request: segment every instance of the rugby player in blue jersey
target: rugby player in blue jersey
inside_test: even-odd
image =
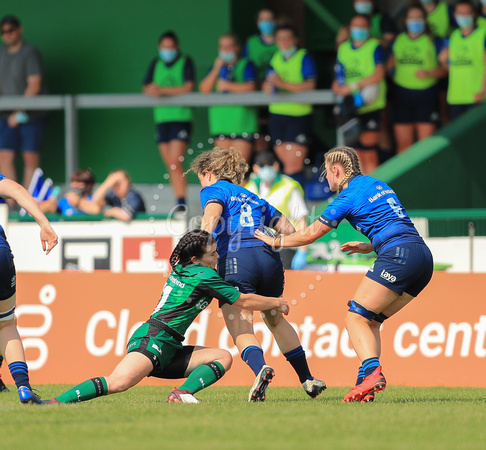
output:
[[[342,245],[341,250],[347,254],[376,252],[378,257],[359,286],[353,299],[348,302],[349,310],[345,321],[351,343],[361,363],[356,385],[344,398],[343,402],[359,401],[365,402],[374,400],[374,393],[387,387],[379,360],[381,351],[380,326],[383,321],[398,312],[423,290],[430,280],[433,272],[433,259],[430,251],[417,231],[393,190],[383,182],[368,176],[362,175],[359,158],[355,150],[349,147],[335,147],[325,154],[325,173],[331,189],[340,193],[315,222],[303,230],[289,236],[269,237],[257,230],[255,236],[276,248],[308,245],[337,227],[343,219],[347,219],[352,226],[370,239],[369,243],[353,241]]]
[[[249,167],[237,149],[216,147],[212,150],[204,152],[193,161],[190,169],[197,174],[203,188],[200,195],[203,212],[201,228],[215,235],[220,258],[218,262],[218,272],[224,280],[244,293],[254,293],[266,296],[277,297],[282,296],[284,285],[284,272],[280,254],[253,236],[256,230],[266,227],[282,234],[294,233],[295,229],[288,219],[266,201],[240,186]],[[252,312],[243,310],[234,305],[223,305],[222,309],[227,327],[243,359],[257,376],[249,394],[249,402],[264,401],[267,386],[274,376],[274,370],[266,364],[261,346],[254,334]],[[325,383],[312,377],[307,362],[306,356],[296,332],[279,312],[267,312],[262,315],[266,324],[274,336],[281,351],[295,370],[306,393],[313,398],[320,394],[326,387]]]

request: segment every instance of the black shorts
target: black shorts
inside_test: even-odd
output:
[[[173,140],[178,140],[186,142],[190,141],[192,129],[192,122],[165,122],[156,124],[156,143],[167,143]]]
[[[378,132],[381,127],[381,123],[382,109],[373,111],[357,115],[360,125],[361,132],[370,131],[374,131]]]
[[[439,119],[439,89],[437,84],[427,89],[421,90],[408,89],[395,85],[393,91],[394,96],[393,101],[393,123],[398,124],[429,123],[436,124]]]
[[[15,294],[16,290],[16,273],[13,259],[13,255],[7,243],[7,246],[0,246],[0,301],[5,300],[11,297]]]
[[[272,140],[272,145],[279,145],[283,143],[293,143],[306,146],[310,144],[310,140],[312,128],[312,115],[294,116],[283,115],[270,113],[269,120],[269,130]]]
[[[433,272],[433,260],[432,255],[427,245],[418,243],[405,243],[397,245],[391,246],[380,253],[373,265],[365,275],[369,278],[401,295],[405,292],[415,298],[425,287],[431,279]]]

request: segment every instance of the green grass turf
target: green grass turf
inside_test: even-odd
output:
[[[0,414],[1,420],[0,449],[179,449],[447,449],[486,449],[486,388],[423,388],[391,386],[376,396],[376,401],[371,404],[340,404],[347,388],[329,388],[315,400],[310,399],[301,388],[269,387],[265,403],[250,404],[246,401],[248,391],[247,387],[211,387],[197,394],[203,403],[196,405],[167,403],[166,397],[171,387],[137,386],[122,394],[109,396],[78,404],[64,405],[21,405],[13,386],[9,386],[12,392],[0,394]],[[44,399],[58,395],[71,386],[61,385],[36,386]]]

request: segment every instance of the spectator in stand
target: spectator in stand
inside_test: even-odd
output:
[[[213,92],[226,93],[242,93],[255,91],[257,86],[257,72],[254,64],[248,58],[241,58],[241,47],[238,37],[232,33],[224,33],[219,40],[219,53],[212,66],[199,85],[200,92],[206,94]],[[257,108],[238,105],[209,106],[209,120],[210,132],[214,137],[216,146],[228,148],[232,147],[236,148],[247,162],[251,160],[254,138],[254,134],[258,131],[257,114]]]
[[[108,207],[104,214],[108,218],[113,218],[128,222],[132,220],[138,212],[145,212],[145,205],[142,197],[132,186],[131,179],[126,170],[118,169],[109,174],[103,183],[97,188],[92,197],[93,208],[92,212],[97,214],[101,213],[104,207]]]
[[[253,166],[253,172],[250,177],[249,181],[245,188],[252,192],[272,205],[288,218],[296,230],[303,230],[307,225],[307,218],[309,211],[304,199],[304,192],[302,186],[295,180],[281,173],[279,163],[273,153],[269,152],[262,152],[256,155]],[[302,270],[306,265],[307,247],[299,247],[297,251],[294,249],[283,249],[280,253],[285,269]]]
[[[305,183],[304,168],[304,162],[307,155],[311,135],[312,115],[313,108],[312,104],[300,103],[270,103],[269,108],[270,116],[269,129],[276,155],[283,164],[283,172],[301,183]],[[298,49],[298,39],[295,29],[290,25],[283,25],[276,28],[276,42],[278,49],[270,61],[270,66],[262,90],[267,93],[288,92],[300,92],[312,90],[316,88],[317,73],[314,61],[310,54],[304,48]]]
[[[182,106],[161,106],[154,108],[154,116],[156,127],[156,138],[161,156],[170,175],[170,180],[177,202],[177,210],[183,212],[186,207],[186,179],[183,175],[183,163],[186,150],[191,137],[193,116],[191,108]],[[160,36],[158,47],[159,54],[151,63],[144,80],[143,93],[154,97],[179,95],[193,91],[195,79],[194,63],[190,57],[180,52],[178,36],[173,32],[168,30]]]
[[[378,148],[380,134],[381,114],[386,104],[385,63],[385,57],[383,48],[378,40],[370,36],[370,20],[369,16],[358,14],[353,17],[350,24],[350,39],[342,43],[338,49],[336,68],[336,78],[332,85],[332,89],[335,94],[344,97],[353,95],[355,99],[355,104],[362,131],[355,146],[361,161],[361,166],[364,174],[369,174],[379,165]],[[364,96],[363,88],[372,94]]]
[[[419,0],[427,14],[427,21],[431,29],[433,35],[437,36],[443,39],[449,37],[453,28],[455,28],[456,24],[454,18],[454,7],[442,1],[436,0]]]
[[[92,196],[92,192],[95,182],[95,178],[90,169],[78,169],[71,176],[70,190],[62,198],[58,199],[53,196],[46,200],[40,203],[40,208],[45,213],[59,213],[66,216],[82,215],[87,214],[98,214],[97,210],[93,209]]]
[[[260,9],[257,15],[257,25],[259,33],[252,36],[248,39],[243,51],[243,57],[249,59],[254,63],[257,70],[259,86],[265,78],[270,59],[277,50],[275,41],[276,15],[274,11],[267,7]],[[258,107],[259,115],[259,132],[255,144],[255,148],[256,152],[268,150],[269,141],[268,124],[268,107]]]
[[[467,1],[459,1],[455,8],[455,19],[460,29],[454,30],[447,45],[440,54],[440,60],[444,67],[449,67],[449,83],[447,95],[447,100],[450,107],[450,115],[453,120],[483,101],[486,91],[486,54],[485,50],[486,44],[486,28],[476,27],[476,18],[475,11],[471,3]]]
[[[379,39],[385,50],[397,35],[397,31],[395,23],[391,17],[387,14],[382,12],[378,9],[374,0],[354,0],[354,9],[357,15],[358,14],[366,15],[370,17],[371,36],[377,39]],[[350,26],[344,26],[340,28],[336,37],[336,45],[338,46],[348,39],[350,36]]]
[[[2,39],[5,44],[0,47],[0,91],[2,95],[31,97],[47,93],[43,77],[43,67],[41,55],[37,48],[23,40],[23,28],[18,18],[11,15],[2,17],[0,24]],[[35,169],[40,165],[40,153],[46,122],[46,113],[41,111],[28,111],[16,110],[14,111],[2,111],[0,118],[0,172],[10,179],[17,180],[14,162],[16,153],[22,147],[24,164],[23,185],[28,188]]]
[[[439,118],[439,96],[438,83],[440,78],[445,76],[446,72],[439,62],[438,58],[443,42],[438,38],[433,38],[426,21],[426,14],[420,3],[408,7],[406,14],[406,25],[407,31],[400,34],[391,46],[391,55],[388,61],[388,69],[393,71],[394,90],[393,88],[394,129],[398,153],[403,152],[415,142],[415,137],[419,140],[426,138],[435,132]]]

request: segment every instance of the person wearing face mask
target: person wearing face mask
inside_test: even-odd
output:
[[[471,3],[467,1],[459,1],[455,8],[455,20],[460,28],[453,31],[449,40],[439,56],[441,62],[449,71],[449,84],[447,94],[447,99],[450,109],[451,119],[454,119],[483,101],[486,91],[486,29],[475,25],[476,20],[475,11]]]
[[[154,108],[154,117],[156,129],[156,139],[161,157],[166,166],[177,203],[176,211],[186,211],[186,180],[184,176],[183,161],[191,137],[193,116],[191,108],[182,106],[161,106]],[[167,31],[160,36],[158,44],[158,55],[151,63],[144,79],[143,86],[143,94],[156,97],[179,95],[193,91],[195,79],[194,63],[190,57],[181,53],[179,47],[178,35],[171,31]]]
[[[378,167],[379,162],[377,145],[379,141],[382,111],[386,105],[385,62],[384,51],[378,40],[370,36],[370,21],[369,16],[361,15],[355,15],[352,19],[350,25],[350,40],[343,42],[338,49],[336,68],[336,75],[342,73],[343,77],[336,77],[332,85],[332,89],[335,94],[342,97],[346,97],[350,95],[362,94],[362,103],[355,104],[357,116],[360,122],[361,132],[355,145],[361,161],[363,173],[368,174]],[[375,92],[365,99],[364,91]]]
[[[212,66],[199,85],[200,92],[206,94],[213,92],[228,93],[244,93],[256,90],[257,84],[257,73],[254,63],[247,58],[241,58],[241,48],[239,39],[234,33],[224,33],[219,40],[219,53]],[[222,105],[209,107],[209,123],[210,133],[214,138],[216,146],[227,147],[236,147],[247,162],[251,159],[255,134],[258,130],[257,109],[253,107],[237,105],[233,106]]]
[[[295,103],[269,103],[269,129],[275,153],[283,165],[283,172],[301,183],[305,183],[305,177],[303,171],[311,135],[312,115],[313,108],[311,104]],[[272,57],[262,90],[269,94],[281,92],[302,92],[316,89],[317,73],[313,57],[304,49],[299,49],[297,45],[298,41],[296,30],[290,25],[282,25],[276,29],[276,40],[278,51]]]
[[[419,3],[407,8],[405,21],[407,31],[400,34],[391,46],[391,55],[388,60],[388,69],[393,72],[394,87],[393,92],[394,130],[398,153],[402,152],[412,145],[415,141],[423,139],[431,135],[435,132],[439,118],[438,87],[439,78],[444,77],[446,73],[439,63],[438,56],[441,50],[442,42],[439,38],[432,38],[426,20],[426,13]]]
[[[309,211],[304,199],[304,192],[302,186],[295,180],[281,173],[279,163],[273,153],[269,152],[263,152],[256,155],[252,168],[253,172],[245,188],[264,199],[288,218],[296,230],[304,229],[307,225],[307,218]],[[283,249],[280,254],[284,265],[284,269],[303,270],[307,264],[306,258],[307,254],[307,247],[300,247],[297,251],[294,249]]]
[[[397,34],[397,29],[394,21],[389,15],[378,10],[374,0],[354,0],[353,4],[355,13],[370,16],[371,36],[380,40],[380,42],[386,49]],[[349,38],[350,26],[343,26],[338,32],[336,39],[336,45],[338,46]]]
[[[445,2],[438,0],[420,0],[420,2],[426,12],[427,22],[431,30],[433,35],[437,36],[443,39],[448,37],[455,26],[454,13],[454,7],[449,5]]]
[[[261,84],[265,78],[270,59],[277,50],[275,41],[276,15],[274,11],[268,7],[264,7],[257,12],[257,25],[259,33],[249,37],[244,47],[242,56],[251,60],[255,65],[258,75],[258,83]],[[258,107],[259,119],[259,128],[258,137],[255,142],[255,152],[264,151],[268,150],[269,142],[268,124],[269,116],[267,107]]]
[[[72,216],[88,214],[98,214],[99,210],[93,207],[92,196],[92,192],[95,182],[95,178],[90,169],[78,169],[72,174],[71,178],[70,189],[62,198],[51,197],[39,204],[41,210],[45,213],[59,213],[66,216]]]

